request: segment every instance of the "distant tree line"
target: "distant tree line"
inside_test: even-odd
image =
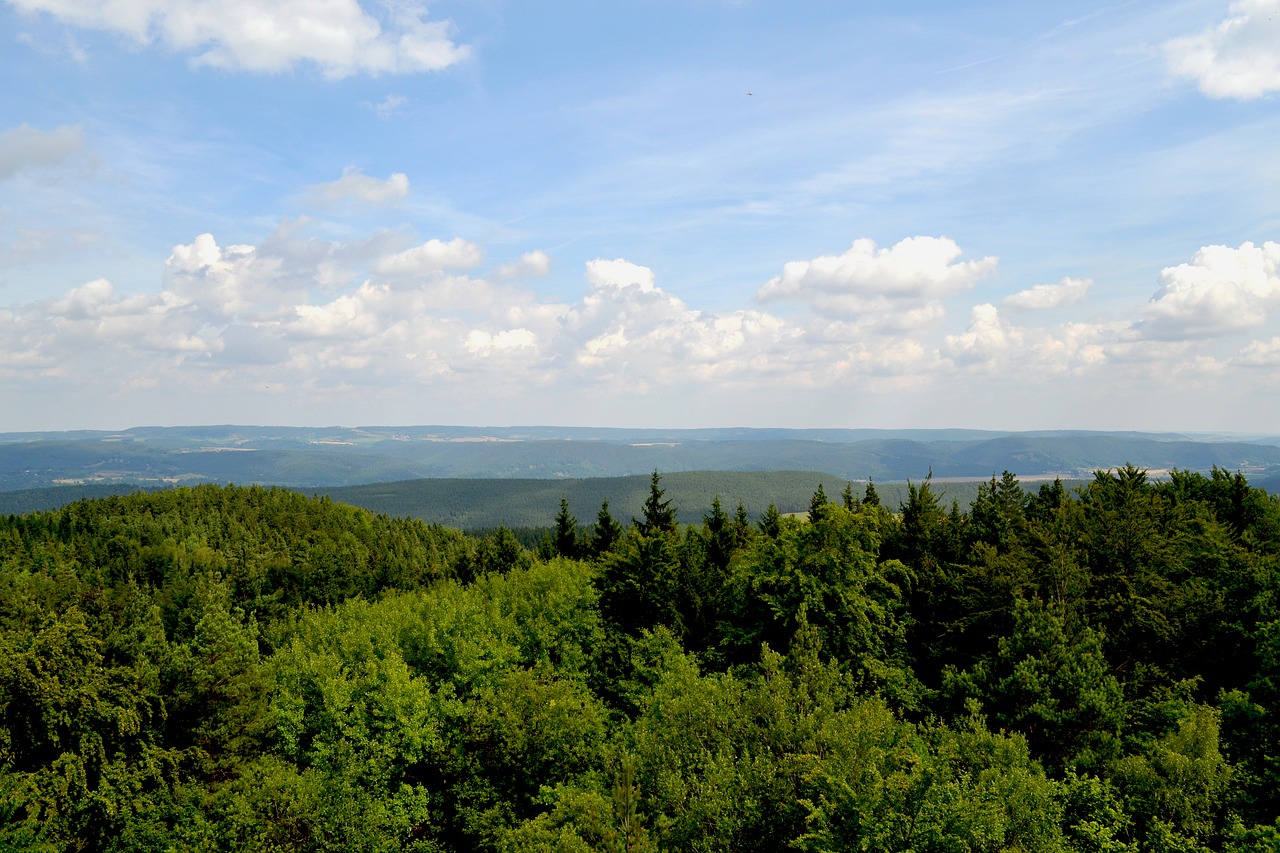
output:
[[[699,523],[682,525],[656,471],[637,517],[616,517],[607,500],[581,522],[567,499],[536,541],[501,527],[480,536],[271,488],[204,486],[81,501],[54,511],[0,517],[0,850],[737,851],[1280,851],[1280,501],[1231,472],[1176,472],[1160,483],[1130,465],[1069,491],[1060,481],[1026,490],[1010,472],[983,485],[968,508],[942,502],[929,479],[910,485],[900,505],[885,507],[873,483],[829,497],[821,484],[800,516],[713,503]]]

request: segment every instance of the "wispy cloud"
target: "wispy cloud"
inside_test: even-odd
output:
[[[408,98],[390,92],[383,100],[377,103],[363,102],[363,106],[372,111],[381,119],[386,120],[397,114],[404,105],[408,103]]]
[[[332,182],[311,186],[307,192],[308,197],[318,204],[327,205],[350,202],[374,205],[384,205],[405,199],[409,195],[410,183],[405,173],[394,173],[384,180],[368,176],[354,167],[346,167],[341,178]]]
[[[143,45],[158,43],[170,50],[190,56],[193,65],[254,72],[282,72],[304,63],[317,67],[326,78],[339,79],[358,74],[403,74],[442,70],[468,57],[470,48],[452,41],[450,22],[427,20],[423,9],[411,3],[389,5],[389,13],[380,19],[354,0],[330,0],[324,4],[298,0],[114,0],[6,0],[24,13],[45,13],[73,26],[120,33]]]
[[[62,126],[50,131],[43,131],[24,124],[16,128],[0,132],[0,181],[10,178],[20,171],[52,168],[86,151],[81,127],[77,125]]]

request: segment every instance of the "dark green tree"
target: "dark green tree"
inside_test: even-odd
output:
[[[761,532],[765,537],[772,538],[777,538],[781,530],[781,515],[775,504],[770,503],[758,522],[758,526]]]
[[[623,532],[622,526],[612,516],[609,510],[609,503],[607,499],[603,500],[590,536],[590,549],[593,555],[597,557],[601,556],[612,550],[621,537]]]
[[[676,530],[676,512],[670,499],[663,500],[665,492],[660,486],[660,476],[655,468],[651,478],[649,494],[643,507],[643,518],[635,522],[640,534],[647,537],[662,533],[670,533]]]
[[[556,553],[567,558],[577,558],[580,552],[579,533],[577,519],[570,513],[568,499],[561,497],[560,508],[555,521],[554,544]]]
[[[714,498],[710,513],[704,517],[703,524],[707,542],[706,559],[709,569],[722,575],[727,568],[730,560],[738,544],[733,522],[723,510],[718,495]]]
[[[811,498],[809,513],[809,519],[811,523],[816,523],[821,520],[830,503],[826,495],[822,484],[820,483]]]
[[[743,547],[749,542],[754,532],[749,520],[747,512],[743,502],[739,501],[735,513],[732,524],[736,546]]]

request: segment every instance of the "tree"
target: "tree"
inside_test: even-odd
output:
[[[746,509],[743,503],[739,501],[735,513],[732,524],[735,540],[737,547],[743,547],[749,542],[752,536],[753,532]]]
[[[982,484],[970,509],[968,533],[970,542],[983,542],[994,547],[1003,553],[1009,551],[1024,534],[1029,499],[1013,474],[1006,470],[998,481],[993,474],[989,484]]]
[[[964,675],[949,674],[950,689],[981,700],[994,728],[1025,733],[1033,754],[1052,769],[1077,767],[1094,771],[1115,756],[1125,711],[1121,684],[1111,673],[1103,652],[1101,636],[1087,625],[1072,631],[1060,610],[1037,601],[1018,600],[1015,607],[1013,632],[999,640],[997,655],[982,661]]]
[[[710,515],[704,517],[704,528],[707,535],[707,543],[706,556],[709,566],[719,574],[723,574],[738,543],[733,523],[729,516],[723,511],[718,494],[714,499]]]
[[[770,503],[766,510],[758,522],[758,526],[762,534],[769,538],[777,538],[781,530],[781,515],[775,504]]]
[[[562,497],[560,503],[560,509],[557,515],[554,539],[555,552],[562,556],[568,558],[576,558],[579,554],[578,530],[577,519],[570,513],[567,499]]]
[[[816,523],[821,520],[829,504],[829,500],[826,495],[822,484],[820,483],[817,489],[811,498],[809,514],[809,522]]]
[[[622,535],[622,526],[610,515],[608,499],[603,501],[590,537],[590,548],[593,555],[598,557],[612,550]]]
[[[664,500],[664,491],[660,486],[660,476],[655,468],[651,478],[650,491],[643,508],[643,519],[635,522],[640,534],[647,537],[660,533],[674,532],[676,528],[676,511],[671,505],[671,499]]]
[[[668,625],[678,636],[684,632],[679,610],[682,574],[675,537],[662,535],[646,536],[629,535],[606,559],[599,580],[601,612],[607,622],[625,634],[638,635],[641,630],[660,625]]]

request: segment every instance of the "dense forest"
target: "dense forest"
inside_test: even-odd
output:
[[[1176,472],[1159,482],[1128,466],[1069,490],[1059,482],[1025,489],[1011,473],[985,483],[970,506],[946,505],[928,480],[910,485],[900,506],[884,506],[873,486],[830,496],[819,485],[803,518],[715,503],[698,524],[681,524],[656,472],[638,518],[561,502],[554,530],[532,549],[503,528],[481,537],[273,488],[204,486],[80,501],[57,510],[0,517],[0,850],[837,851],[1280,851],[1280,501],[1236,474]]]

